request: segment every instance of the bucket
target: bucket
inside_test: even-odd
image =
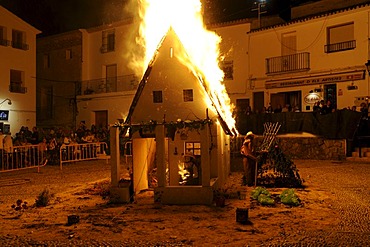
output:
[[[236,211],[236,222],[243,224],[246,224],[248,221],[248,215],[249,209],[247,208],[237,208]]]

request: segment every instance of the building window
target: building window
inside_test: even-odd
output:
[[[193,90],[191,89],[187,89],[183,90],[183,98],[184,102],[189,102],[193,101]]]
[[[29,48],[25,41],[26,39],[25,35],[26,36],[25,32],[20,31],[12,29],[12,47],[17,49],[28,50]]]
[[[72,59],[72,49],[66,49],[66,60],[68,60]]]
[[[103,53],[110,52],[115,50],[115,30],[109,30],[107,31],[103,31],[102,34],[102,43],[101,52]]]
[[[45,69],[50,68],[50,58],[49,54],[44,54],[43,59],[43,68]]]
[[[9,45],[9,41],[6,38],[6,28],[1,26],[0,27],[0,45],[3,46],[7,46]]]
[[[340,25],[329,27],[327,29],[327,45],[325,45],[325,52],[328,53],[354,49],[356,48],[356,42],[354,38],[354,23],[352,22],[353,23],[348,23]]]
[[[233,61],[223,61],[222,65],[222,69],[224,73],[224,79],[227,80],[233,80]]]
[[[24,77],[24,73],[23,71],[15,70],[10,70],[10,82],[9,91],[15,93],[26,93],[28,88],[24,87],[23,79]]]
[[[163,103],[163,100],[162,91],[153,91],[153,103]]]
[[[201,155],[201,146],[200,142],[186,142],[185,145],[185,154],[187,155],[191,155],[196,156]]]

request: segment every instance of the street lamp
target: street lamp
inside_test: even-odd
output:
[[[370,77],[370,60],[368,60],[365,64],[367,70]]]
[[[4,102],[8,101],[8,105],[11,105],[12,103],[12,101],[8,98],[5,99],[1,102],[0,103],[1,106]]]

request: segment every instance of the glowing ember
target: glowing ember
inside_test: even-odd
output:
[[[220,54],[219,53],[219,45],[221,38],[216,34],[206,29],[203,20],[201,12],[202,8],[200,0],[139,0],[139,12],[141,20],[139,33],[141,37],[136,41],[142,45],[145,51],[145,58],[143,64],[143,74],[157,50],[159,44],[170,28],[173,28],[183,45],[187,54],[175,54],[183,64],[187,66],[204,85],[212,101],[208,102],[209,106],[213,105],[218,113],[227,124],[230,130],[237,134],[235,126],[235,121],[232,115],[232,104],[224,86],[221,82],[223,81],[224,73],[219,67]]]

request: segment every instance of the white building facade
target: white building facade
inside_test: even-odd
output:
[[[133,25],[132,19],[128,19],[121,22],[85,30],[80,30],[82,33],[82,80],[79,86],[77,97],[77,123],[84,121],[87,126],[95,125],[98,127],[105,127],[116,122],[124,120],[127,116],[130,105],[134,96],[140,79],[129,66],[130,61],[126,57],[129,49],[127,44],[131,41],[132,37],[130,36]]]
[[[36,126],[36,35],[42,33],[0,5],[0,97],[0,126],[3,132],[14,134],[19,131],[22,126],[26,126],[30,128]]]
[[[370,92],[368,71],[365,65],[370,58],[369,50],[370,44],[369,38],[370,28],[369,24],[370,14],[370,4],[359,4],[358,6],[297,19],[288,23],[253,30],[248,32],[239,31],[239,41],[243,41],[243,45],[238,45],[238,50],[229,48],[230,46],[223,47],[225,54],[230,50],[235,54],[228,61],[234,61],[234,78],[225,81],[232,100],[241,110],[245,110],[245,105],[249,104],[254,111],[261,111],[271,103],[274,109],[278,104],[283,106],[288,104],[292,107],[296,106],[300,111],[309,112],[313,110],[313,104],[319,100],[330,101],[339,109],[357,107],[358,111],[362,102],[368,103]],[[216,32],[228,34],[225,30],[236,29],[235,25],[227,28],[219,27],[215,28]],[[227,42],[231,35],[226,35],[222,42]]]

